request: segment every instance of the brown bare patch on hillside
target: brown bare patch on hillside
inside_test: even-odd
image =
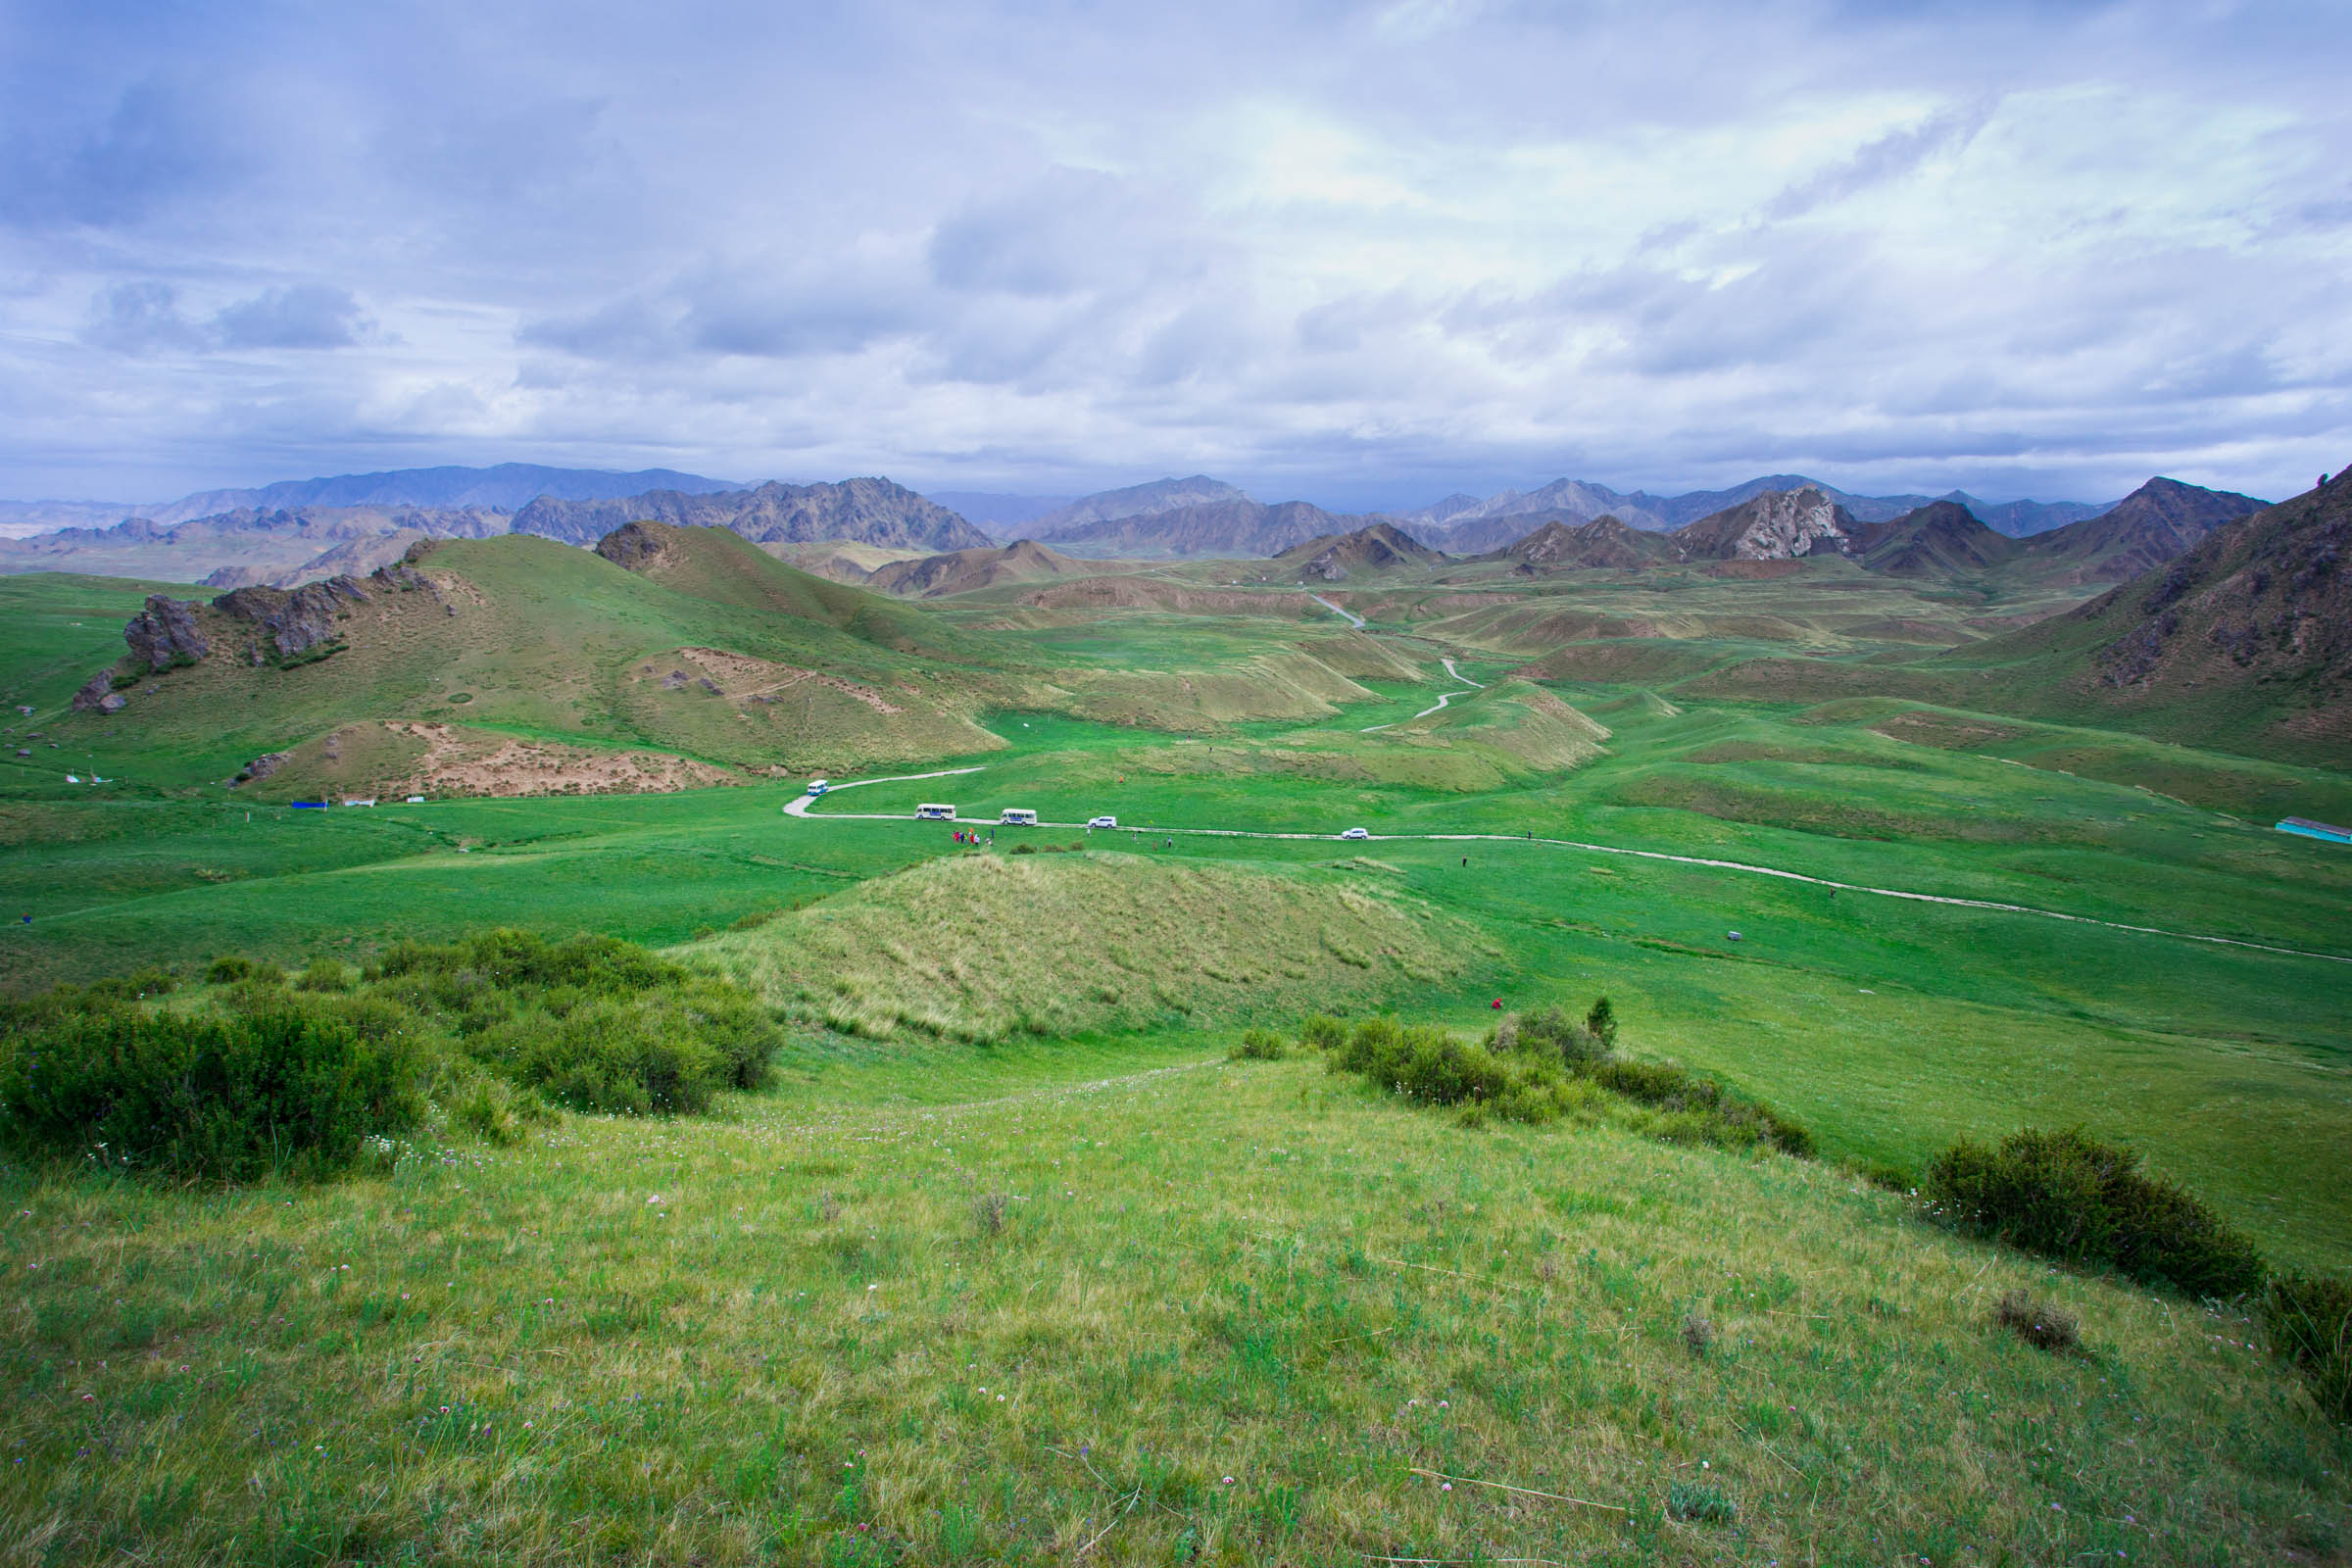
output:
[[[444,724],[393,722],[384,728],[424,741],[425,753],[407,776],[382,785],[384,795],[412,793],[501,797],[590,794],[665,793],[740,782],[735,775],[712,765],[667,754],[638,751],[604,752],[564,745],[484,735]]]

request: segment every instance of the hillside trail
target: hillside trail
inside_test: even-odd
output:
[[[1444,710],[1452,696],[1467,695],[1470,690],[1484,690],[1484,686],[1459,672],[1450,657],[1442,657],[1441,661],[1450,677],[1464,683],[1464,688],[1440,695],[1435,705],[1411,716],[1416,719]],[[1390,728],[1398,722],[1410,722],[1406,720],[1363,727],[1358,733],[1370,733]]]
[[[859,780],[829,786],[829,790],[845,790],[868,785],[960,775],[984,770],[981,765]],[[804,794],[790,803],[783,808],[787,815],[806,817],[809,808],[823,797]],[[864,814],[865,819],[882,819],[879,814]],[[859,813],[840,813],[846,817],[858,817]]]
[[[1780,879],[1838,891],[1992,912],[2028,915],[2135,934],[2237,948],[2352,965],[2352,956],[2255,941],[2122,922],[2030,906],[1850,883],[1780,867],[1529,834],[1468,833],[1372,834],[1362,843],[1420,842],[1529,844],[1588,853],[1619,856]],[[1278,841],[1319,842],[1331,839],[1333,834],[1129,824],[1127,830],[1140,835],[1217,837]],[[984,771],[984,765],[836,785],[835,790],[879,783]],[[826,820],[906,821],[905,813],[828,813]],[[782,808],[787,815],[805,818],[817,797],[802,796]],[[1086,824],[1039,821],[1039,828],[1080,828]],[[956,817],[956,822],[982,824],[989,819]]]
[[[1366,624],[1365,618],[1355,614],[1319,596],[1309,593],[1309,598],[1347,619],[1355,630],[1362,630]]]

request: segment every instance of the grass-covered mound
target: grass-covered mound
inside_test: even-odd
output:
[[[496,1143],[513,1143],[552,1106],[636,1115],[706,1110],[717,1092],[760,1085],[782,1039],[772,1016],[740,989],[615,939],[584,936],[561,943],[499,929],[447,945],[398,944],[358,976],[334,958],[318,959],[297,978],[233,956],[215,960],[202,987],[183,992],[162,973],[55,990],[0,1009],[0,1148],[22,1158],[203,1182],[331,1175],[354,1165],[368,1141],[385,1143],[432,1124],[454,1122]]]
[[[982,1042],[1184,1021],[1277,1018],[1327,999],[1373,996],[1453,975],[1481,952],[1476,933],[1417,903],[1334,873],[1164,864],[1131,854],[973,855],[945,858],[856,886],[816,906],[696,945],[690,960],[843,1032],[880,1038],[907,1033]]]

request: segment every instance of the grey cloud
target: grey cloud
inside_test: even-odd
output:
[[[928,249],[932,273],[943,286],[957,290],[1001,292],[1035,297],[1064,296],[1090,289],[1127,287],[1183,266],[1193,238],[1169,220],[1175,216],[1128,180],[1092,171],[1056,167],[1036,182],[1002,199],[969,205],[940,225]]]
[[[0,156],[0,218],[35,227],[59,223],[110,225],[138,221],[172,200],[208,189],[232,173],[238,161],[228,147],[224,128],[195,91],[173,80],[150,79],[123,88],[100,115],[77,125],[36,120],[26,103],[11,107],[6,127],[13,153]]]
[[[1835,455],[1886,489],[1972,482],[1968,462],[2013,475],[2239,463],[2233,489],[2338,466],[2352,446],[2352,286],[2339,263],[2352,127],[2339,111],[2352,41],[2318,5],[1791,0],[1447,4],[1215,1],[1159,10],[1001,4],[780,7],[698,0],[691,23],[600,2],[430,0],[393,9],[0,1],[11,42],[0,62],[0,494],[111,487],[132,466],[184,472],[182,489],[401,461],[649,461],[723,473],[1123,467],[1272,475],[1308,494],[1318,475],[1431,474],[1434,493],[1572,470],[1655,488]],[[1952,107],[1794,174],[1721,151],[1866,95]],[[2118,107],[2119,123],[2045,114],[2001,147],[2002,190],[1955,180],[1953,211],[1923,225],[1892,189],[1991,152],[1982,107],[2056,92]],[[331,349],[399,339],[400,357]]]
[[[296,285],[267,289],[256,297],[231,304],[215,316],[213,325],[220,343],[227,348],[327,349],[352,345],[372,325],[349,290],[321,285]]]
[[[1889,133],[1862,146],[1850,158],[1780,192],[1762,209],[1767,220],[1786,220],[1846,199],[1879,184],[1906,175],[1936,154],[1963,150],[1988,122],[1998,104],[1985,99],[1931,117],[1916,127]]]
[[[175,289],[164,283],[148,281],[118,284],[95,298],[79,334],[82,342],[120,354],[139,356],[202,350],[206,336],[178,311]]]

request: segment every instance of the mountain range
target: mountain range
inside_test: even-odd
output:
[[[1848,493],[1802,475],[1775,473],[1723,490],[1695,491],[1670,497],[1620,492],[1601,484],[1564,478],[1530,492],[1507,490],[1485,500],[1459,494],[1398,515],[1405,523],[1421,523],[1427,537],[1458,555],[1497,549],[1519,534],[1509,519],[1531,515],[1554,516],[1574,524],[1608,514],[1642,531],[1669,532],[1769,492],[1816,490],[1862,522],[1890,521],[1937,499],[1961,504],[1995,531],[2010,537],[2026,537],[2097,515],[2112,506],[2068,502],[1985,502],[1957,490],[1936,499],[1922,495],[1866,496]]]
[[[203,490],[170,502],[125,504],[84,501],[0,502],[0,535],[20,536],[58,528],[103,527],[127,518],[141,518],[164,526],[247,510],[272,512],[318,508],[379,508],[514,511],[541,496],[577,500],[623,496],[662,489],[696,493],[742,488],[735,482],[662,468],[627,472],[506,464],[485,467],[439,466],[280,481],[260,487]]]
[[[541,496],[514,514],[512,530],[585,546],[630,521],[655,520],[678,526],[724,527],[755,543],[804,543],[842,538],[875,546],[942,551],[991,547],[994,541],[956,514],[885,478],[869,477],[799,486],[772,481],[752,489],[694,494],[666,489],[615,499],[564,500]]]

